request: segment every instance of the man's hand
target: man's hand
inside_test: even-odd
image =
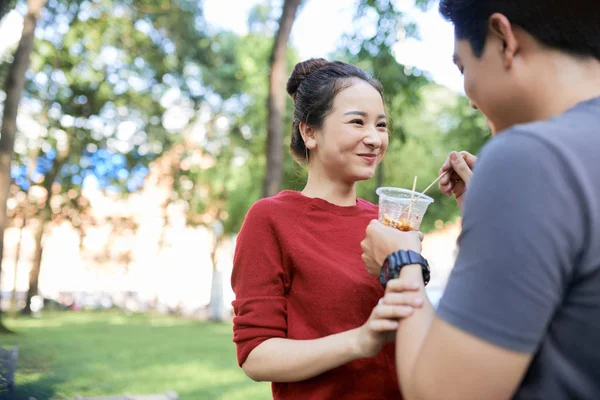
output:
[[[361,247],[363,251],[362,258],[369,273],[374,276],[378,276],[382,266],[387,256],[396,251],[401,250],[412,250],[419,253],[421,252],[421,241],[423,237],[422,233],[414,231],[404,232],[398,230],[384,225],[373,219],[367,227],[365,239],[361,243]]]
[[[458,205],[462,211],[464,196],[473,173],[474,168],[477,160],[477,157],[465,151],[461,151],[460,153],[452,152],[439,170],[440,175],[448,171],[452,171],[450,173],[440,179],[439,183],[439,187],[442,193],[448,196],[454,195]]]

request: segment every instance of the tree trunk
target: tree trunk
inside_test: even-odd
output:
[[[167,231],[169,224],[168,207],[171,202],[170,198],[167,198],[161,207],[162,209],[162,215],[163,223],[160,234],[158,242],[158,256],[160,257],[164,248],[166,245]]]
[[[50,206],[49,205],[42,210],[39,217],[39,225],[36,229],[34,235],[34,249],[35,247],[33,262],[30,272],[29,279],[29,286],[27,294],[25,306],[22,311],[22,314],[27,315],[31,315],[32,312],[31,307],[31,299],[38,294],[40,269],[43,252],[43,247],[42,242],[43,236],[47,222],[50,220],[51,212]]]
[[[225,309],[222,271],[218,268],[217,251],[225,236],[221,235],[213,241],[213,247],[211,251],[211,260],[213,267],[213,272],[211,286],[211,295],[208,310],[209,320],[221,322],[225,320]]]
[[[23,215],[23,219],[22,224],[19,231],[19,237],[16,248],[15,253],[14,269],[13,286],[12,294],[10,304],[10,314],[14,316],[17,304],[16,295],[17,295],[18,275],[18,268],[20,260],[20,256],[22,244],[23,236],[23,231],[25,230],[27,222],[27,203],[24,208]]]
[[[34,234],[34,257],[33,264],[30,271],[29,282],[29,286],[24,309],[22,310],[22,314],[27,315],[31,315],[31,301],[32,297],[38,294],[38,286],[43,250],[42,240],[46,225],[51,219],[52,214],[51,205],[51,200],[53,195],[52,188],[54,182],[59,172],[69,155],[70,149],[70,136],[73,132],[67,135],[67,142],[65,146],[54,159],[50,170],[44,178],[43,185],[47,195],[42,208],[39,214],[39,225]]]
[[[301,0],[285,0],[279,24],[279,28],[274,43],[270,59],[271,66],[269,80],[269,93],[267,102],[268,114],[267,159],[266,171],[263,186],[263,197],[268,197],[277,194],[280,190],[283,173],[284,148],[283,143],[283,121],[286,93],[285,89],[286,57],[287,47],[290,34]]]
[[[209,319],[216,322],[221,322],[225,320],[224,304],[223,291],[222,276],[222,272],[218,269],[213,269],[213,274],[211,286],[211,296],[209,305],[208,309]]]
[[[81,258],[84,253],[85,248],[86,230],[82,227],[84,226],[81,226],[77,228],[79,238],[78,247],[80,255]]]
[[[21,227],[19,231],[19,237],[15,253],[14,271],[13,288],[10,305],[10,314],[14,317],[17,307],[17,299],[16,299],[18,280],[18,270],[23,237],[23,233],[27,225],[29,208],[29,192],[32,184],[31,177],[37,166],[37,158],[40,150],[39,146],[37,146],[31,150],[29,154],[29,160],[27,168],[27,177],[29,184],[29,186],[26,192],[25,201],[23,208],[23,219]],[[45,121],[47,119],[41,119]]]
[[[31,53],[34,46],[34,34],[36,25],[46,0],[28,0],[28,11],[24,18],[22,35],[17,49],[14,56],[14,60],[9,69],[5,87],[6,97],[4,104],[4,110],[0,135],[0,276],[2,264],[4,241],[4,233],[6,225],[6,203],[11,182],[10,170],[17,127],[16,123],[19,105],[25,85],[25,74],[29,67]],[[2,331],[2,311],[0,306],[0,331]]]

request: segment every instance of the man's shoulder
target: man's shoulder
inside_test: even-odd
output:
[[[561,154],[572,157],[574,153],[579,152],[587,148],[600,145],[600,98],[579,103],[562,114],[546,120],[516,125],[499,134],[484,146],[484,150],[488,151],[507,152],[514,151],[520,148],[534,152],[530,155],[539,158],[548,153]]]
[[[532,163],[537,165],[549,163],[553,165],[567,163],[572,154],[577,148],[587,135],[584,130],[574,131],[569,121],[563,118],[517,125],[502,132],[485,144],[480,153],[480,161],[502,163],[508,168],[512,167],[508,164],[508,160],[526,163]]]
[[[498,134],[498,135],[487,142],[480,151],[477,169],[491,170],[490,169],[481,167],[493,164],[491,168],[496,174],[500,174],[504,172],[510,173],[511,170],[521,168],[530,163],[537,164],[545,163],[549,158],[553,158],[560,149],[555,146],[542,134],[539,133],[545,128],[532,124],[516,126]]]
[[[566,191],[570,193],[578,193],[581,186],[570,152],[573,151],[561,145],[547,134],[555,124],[546,121],[538,123],[519,125],[500,133],[485,145],[476,164],[476,170],[469,187],[465,201],[465,220],[470,209],[474,207],[487,216],[510,209],[514,212],[529,213],[534,205],[538,208],[550,207],[552,203],[548,197],[551,193]],[[576,198],[569,196],[569,200],[576,201]],[[545,198],[540,203],[540,196]]]

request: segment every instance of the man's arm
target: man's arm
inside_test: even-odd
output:
[[[531,360],[531,355],[507,350],[487,342],[454,327],[435,316],[435,312],[430,302],[426,301],[423,307],[415,312],[412,317],[401,321],[397,331],[396,350],[396,360],[398,376],[404,398],[408,400],[442,399],[447,400],[481,400],[503,400],[511,398],[523,376]],[[398,288],[402,287],[405,281],[413,282],[421,280],[421,265],[414,265],[403,268],[399,279],[388,283],[384,303],[393,304]],[[420,287],[422,297],[427,298],[423,287]]]
[[[471,400],[503,400],[510,399],[519,385],[531,361],[532,355],[511,351],[492,344],[467,333],[435,317],[432,323],[416,364],[413,368],[414,376],[407,379],[412,384],[407,387],[406,399],[424,399]],[[407,331],[410,327],[402,326],[402,330]],[[398,358],[399,363],[404,360]]]
[[[525,132],[505,132],[484,152],[470,186],[465,205],[465,215],[459,244],[460,252],[435,317],[430,304],[417,311],[410,319],[400,321],[397,333],[397,363],[401,388],[406,399],[509,399],[517,389],[535,353],[546,335],[548,327],[565,291],[585,242],[585,205],[581,198],[581,188],[573,171],[558,150]],[[362,256],[366,261],[380,262],[381,255],[401,249],[421,251],[415,232],[397,232],[374,222],[369,227],[365,241],[368,255]],[[400,280],[422,281],[420,266],[410,266],[402,268]],[[385,302],[393,304],[394,285],[389,282]]]

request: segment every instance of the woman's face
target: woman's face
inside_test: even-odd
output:
[[[370,179],[374,175],[377,165],[381,162],[388,145],[388,134],[387,123],[383,101],[379,92],[367,82],[357,79],[353,79],[350,86],[339,92],[333,102],[332,110],[325,119],[322,129],[315,131],[312,139],[304,140],[310,151],[310,162],[309,167],[312,171],[317,169],[326,174],[329,178],[346,183],[353,183],[357,181]]]

